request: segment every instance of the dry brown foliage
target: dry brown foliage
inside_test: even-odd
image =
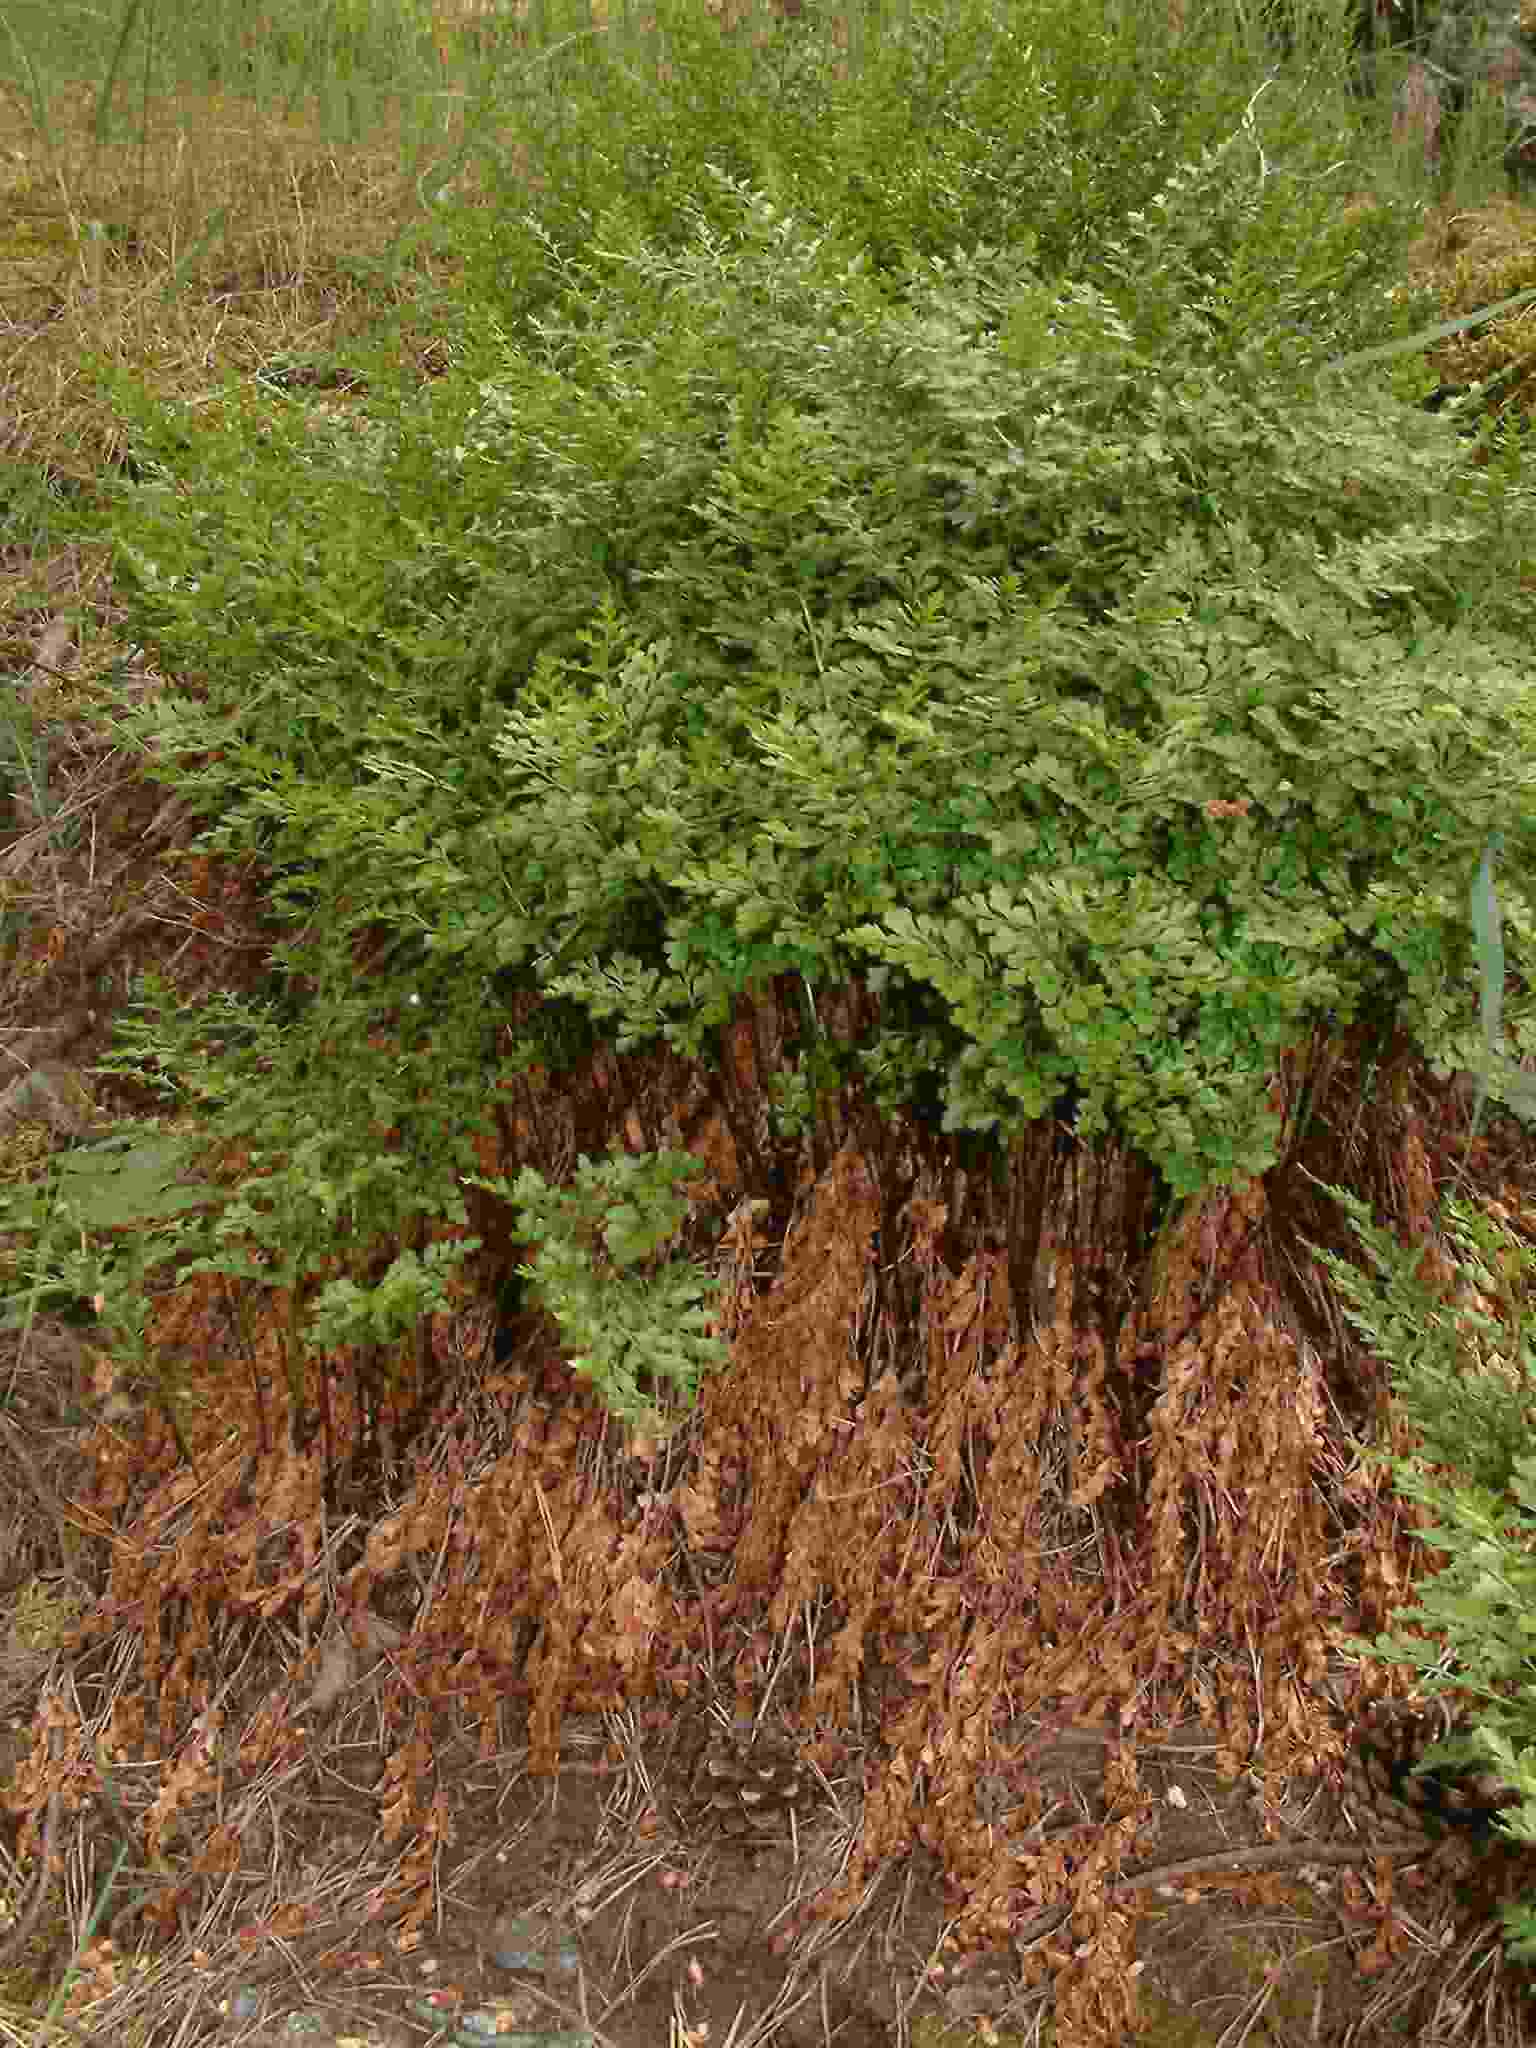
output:
[[[858,1818],[842,1865],[799,1910],[801,1933],[852,1917],[885,1871],[924,1851],[943,1871],[953,1950],[994,1948],[1056,1904],[1071,1917],[1026,1956],[1037,1980],[1053,1979],[1061,2039],[1113,2041],[1134,2025],[1136,1896],[1114,1886],[1157,1840],[1158,1816],[1139,1761],[1142,1746],[1189,1718],[1213,1732],[1229,1779],[1256,1762],[1282,1777],[1338,1748],[1318,1689],[1332,1637],[1382,1625],[1410,1574],[1409,1515],[1353,1453],[1344,1425],[1379,1408],[1381,1381],[1346,1341],[1301,1240],[1344,1241],[1301,1168],[1363,1188],[1445,1279],[1433,1195],[1452,1158],[1451,1110],[1401,1051],[1378,1098],[1399,1105],[1367,1133],[1352,1117],[1354,1047],[1299,1047],[1276,1087],[1294,1142],[1267,1181],[1211,1197],[1160,1230],[1145,1170],[1044,1127],[1015,1149],[1006,1188],[961,1162],[956,1144],[844,1100],[825,1139],[792,1151],[769,1144],[763,1082],[794,1045],[793,1013],[772,990],[740,1011],[722,1072],[601,1052],[578,1074],[509,1084],[483,1148],[489,1170],[568,1168],[576,1152],[683,1141],[709,1165],[695,1220],[716,1216],[730,1358],[670,1445],[629,1444],[560,1359],[554,1326],[528,1316],[498,1362],[483,1304],[433,1328],[416,1386],[372,1389],[347,1358],[305,1362],[324,1437],[292,1443],[281,1354],[284,1300],[248,1301],[240,1318],[206,1278],[158,1301],[158,1340],[190,1364],[189,1468],[155,1415],[98,1426],[74,1514],[107,1559],[103,1596],[73,1645],[78,1673],[114,1671],[108,1713],[54,1712],[13,1792],[35,1830],[51,1789],[78,1807],[114,1765],[134,1760],[131,1828],[144,1862],[169,1874],[151,1910],[165,1928],[238,1857],[240,1788],[299,1767],[316,1722],[371,1668],[380,1758],[378,1820],[398,1859],[373,1909],[405,1937],[428,1922],[453,1806],[436,1764],[444,1724],[477,1727],[487,1756],[516,1722],[536,1773],[557,1770],[572,1717],[637,1709],[653,1728],[689,1699],[782,1719],[810,1763],[852,1785]],[[1102,1822],[1041,1836],[1047,1801],[1030,1763],[1048,1737],[1088,1726],[1108,1738]],[[265,1623],[293,1646],[290,1670],[250,1687],[239,1669]],[[1486,1138],[1475,1159],[1527,1227],[1535,1212]],[[1000,1828],[986,1790],[1002,1775],[1018,1802]],[[852,1030],[874,999],[847,989],[838,1016]],[[492,1259],[507,1224],[485,1207]]]

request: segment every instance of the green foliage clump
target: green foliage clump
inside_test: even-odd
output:
[[[1505,1223],[1453,1199],[1445,1205],[1448,1234],[1459,1255],[1456,1271],[1462,1288],[1497,1304],[1496,1316],[1466,1305],[1448,1309],[1417,1278],[1418,1253],[1375,1224],[1359,1198],[1334,1187],[1370,1260],[1369,1276],[1334,1254],[1319,1252],[1344,1297],[1347,1318],[1390,1367],[1396,1410],[1419,1438],[1413,1456],[1395,1459],[1371,1448],[1366,1454],[1391,1468],[1397,1490],[1436,1517],[1417,1536],[1444,1561],[1417,1583],[1415,1603],[1399,1611],[1394,1632],[1350,1648],[1415,1669],[1419,1692],[1470,1701],[1464,1730],[1427,1751],[1423,1762],[1490,1770],[1522,1796],[1497,1824],[1517,1841],[1536,1842],[1536,1457],[1529,1446],[1536,1413],[1536,1347],[1530,1315],[1536,1252]],[[1503,1908],[1509,1949],[1518,1961],[1536,1961],[1536,1899]]]
[[[1123,227],[1102,284],[1044,279],[1023,248],[974,250],[914,270],[899,294],[722,174],[716,198],[735,218],[675,256],[616,232],[532,341],[505,344],[501,374],[400,406],[369,442],[296,430],[258,441],[236,402],[189,476],[184,451],[116,510],[123,560],[134,568],[133,630],[206,678],[205,703],[161,699],[126,719],[160,772],[223,815],[210,844],[264,849],[297,916],[324,906],[335,944],[363,925],[399,932],[467,989],[506,976],[573,1001],[620,1041],[702,1047],[743,989],[784,971],[824,984],[862,971],[915,995],[905,1027],[849,1054],[868,1075],[935,1076],[947,1128],[1007,1131],[1073,1092],[1085,1132],[1112,1126],[1149,1154],[1178,1192],[1265,1167],[1275,1148],[1267,1092],[1277,1056],[1319,1015],[1407,1009],[1432,1052],[1473,1031],[1464,888],[1490,831],[1505,834],[1511,967],[1529,961],[1530,687],[1522,643],[1501,628],[1514,548],[1503,499],[1453,464],[1440,423],[1316,378],[1280,345],[1311,307],[1340,334],[1339,280],[1285,259],[1286,195],[1251,180],[1239,149],[1208,156]],[[1508,1036],[1528,1042],[1529,1003],[1514,999]]]
[[[306,1354],[345,1345],[366,1346],[375,1357],[409,1359],[423,1317],[450,1306],[447,1281],[478,1241],[426,1242],[433,1224],[466,1222],[460,1177],[475,1165],[473,1138],[483,1109],[484,1026],[472,1017],[411,1023],[382,1010],[366,991],[321,989],[316,1011],[327,1019],[323,1037],[293,1030],[282,1006],[222,996],[201,1007],[182,1006],[155,977],[144,978],[134,1010],[118,1021],[117,1048],[104,1067],[165,1099],[176,1120],[169,1129],[110,1134],[87,1150],[60,1154],[41,1183],[0,1189],[0,1226],[17,1233],[24,1289],[0,1308],[28,1318],[42,1305],[91,1303],[116,1352],[172,1406],[188,1392],[155,1356],[146,1333],[155,1288],[207,1272],[236,1283],[230,1299],[249,1308],[250,1290],[278,1290],[288,1303],[281,1345],[294,1429],[303,1430],[309,1398],[303,1367]],[[197,1178],[195,1167],[231,1147],[245,1157],[239,1175]]]
[[[517,1232],[539,1246],[536,1261],[519,1267],[535,1304],[553,1315],[574,1355],[571,1369],[596,1385],[609,1412],[650,1435],[665,1435],[671,1418],[655,1397],[666,1386],[691,1404],[703,1370],[726,1361],[726,1348],[714,1331],[712,1309],[718,1295],[717,1278],[686,1261],[669,1261],[642,1271],[682,1223],[688,1207],[674,1184],[704,1170],[692,1154],[663,1152],[638,1158],[616,1153],[596,1162],[582,1156],[570,1187],[552,1188],[538,1172],[524,1168],[515,1179],[479,1183],[514,1204]]]
[[[672,1426],[669,1395],[691,1404],[702,1371],[725,1356],[710,1327],[715,1277],[685,1261],[657,1259],[688,1211],[675,1185],[703,1169],[689,1154],[580,1160],[572,1186],[556,1189],[532,1168],[493,1183],[470,1172],[485,1056],[465,1020],[383,1018],[366,1000],[324,1006],[334,1024],[351,1023],[346,1059],[313,1063],[314,1045],[288,1031],[278,1009],[224,997],[201,1013],[177,1006],[149,979],[108,1066],[195,1112],[195,1128],[132,1130],[58,1156],[42,1180],[0,1188],[0,1221],[19,1286],[0,1301],[0,1325],[25,1326],[44,1309],[90,1309],[121,1362],[150,1388],[182,1442],[181,1405],[192,1392],[156,1354],[147,1333],[156,1287],[214,1273],[236,1284],[229,1297],[247,1314],[271,1290],[289,1303],[281,1345],[295,1431],[304,1429],[310,1392],[305,1358],[358,1346],[376,1360],[411,1359],[426,1317],[453,1309],[452,1276],[480,1241],[464,1234],[463,1186],[474,1182],[509,1201],[520,1238],[539,1247],[535,1261],[519,1268],[533,1302],[555,1318],[575,1370],[595,1385],[612,1415],[655,1436]],[[246,1161],[235,1181],[198,1178],[196,1164],[223,1141],[237,1141]],[[425,1229],[441,1219],[460,1227],[456,1238],[425,1242]]]

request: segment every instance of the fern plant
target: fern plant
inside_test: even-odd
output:
[[[1328,190],[1336,138],[1294,93],[1179,86],[1094,164],[1102,110],[1073,86],[1126,11],[1106,6],[1045,62],[987,8],[962,29],[910,23],[876,66],[886,100],[860,107],[806,57],[785,58],[774,116],[733,112],[690,56],[701,24],[662,23],[705,111],[683,140],[635,113],[653,88],[603,71],[619,100],[563,111],[591,162],[547,203],[491,230],[460,220],[471,287],[460,364],[420,394],[379,379],[365,433],[238,381],[181,413],[101,364],[137,459],[107,518],[130,634],[201,687],[123,703],[121,737],[213,820],[205,844],[266,860],[272,909],[307,933],[288,960],[308,999],[227,1032],[157,1016],[162,1042],[202,1030],[194,1073],[208,1109],[261,1156],[239,1211],[186,1256],[282,1256],[296,1311],[379,1338],[434,1298],[428,1265],[401,1266],[379,1298],[362,1271],[322,1272],[337,1240],[422,1252],[423,1212],[455,1221],[464,1145],[505,1061],[532,1061],[553,1015],[618,1042],[710,1051],[743,991],[792,976],[806,998],[805,1064],[782,1088],[785,1117],[803,1117],[850,1076],[891,1112],[928,1105],[948,1129],[1001,1138],[1073,1094],[1085,1137],[1109,1128],[1150,1156],[1175,1194],[1262,1170],[1275,1156],[1274,1063],[1323,1014],[1410,1013],[1428,1049],[1470,1065],[1464,872],[1497,831],[1506,851],[1509,1050],[1536,1045],[1527,882],[1536,833],[1519,485],[1464,464],[1453,430],[1368,387],[1362,353],[1413,347],[1388,296],[1406,217],[1390,204],[1347,223]],[[863,1043],[829,1043],[815,1031],[817,989],[859,974],[882,993],[882,1022]],[[554,1256],[598,1241],[548,1216],[543,1269],[551,1299],[598,1328],[593,1283]],[[409,1014],[421,1027],[387,1053],[370,1043],[379,1017]],[[350,965],[363,934],[387,962],[359,992]],[[627,174],[647,149],[667,159],[654,186]],[[819,136],[816,176],[792,170],[806,135]],[[513,998],[537,1019],[496,1040]],[[903,136],[936,175],[908,174]]]
[[[1368,1257],[1370,1274],[1315,1246],[1340,1291],[1349,1320],[1389,1367],[1397,1411],[1418,1436],[1417,1448],[1404,1458],[1368,1446],[1366,1455],[1390,1468],[1397,1489],[1434,1517],[1417,1536],[1440,1562],[1416,1582],[1414,1602],[1398,1612],[1395,1629],[1371,1642],[1351,1638],[1347,1648],[1414,1669],[1417,1691],[1471,1701],[1456,1735],[1428,1749],[1424,1762],[1490,1770],[1522,1797],[1499,1815],[1497,1826],[1514,1839],[1536,1844],[1536,1456],[1529,1448],[1536,1415],[1536,1334],[1531,1317],[1536,1252],[1504,1223],[1454,1198],[1446,1203],[1446,1224],[1463,1290],[1498,1304],[1496,1315],[1465,1305],[1449,1310],[1417,1278],[1418,1255],[1377,1224],[1358,1197],[1332,1187]],[[1503,1908],[1508,1948],[1519,1961],[1536,1961],[1536,1897]]]
[[[900,990],[905,1023],[837,1054],[894,1111],[931,1082],[946,1128],[1006,1135],[1075,1090],[1084,1135],[1110,1128],[1150,1156],[1178,1195],[1266,1168],[1276,1151],[1269,1076],[1319,1014],[1411,1013],[1427,1050],[1469,1064],[1464,873],[1495,830],[1507,847],[1509,964],[1528,971],[1534,929],[1523,891],[1536,845],[1532,686],[1514,615],[1522,532],[1510,499],[1456,460],[1444,425],[1365,392],[1285,339],[1308,325],[1324,348],[1355,341],[1375,288],[1284,254],[1299,190],[1254,184],[1243,138],[1188,167],[1122,228],[1096,279],[1045,278],[1026,239],[916,264],[900,292],[724,172],[686,250],[635,239],[621,216],[570,299],[468,395],[440,394],[332,460],[319,433],[254,444],[235,416],[204,445],[200,482],[125,497],[119,535],[136,575],[135,630],[210,674],[206,704],[160,699],[125,716],[160,773],[221,813],[210,844],[264,850],[294,916],[346,906],[337,930],[393,931],[466,987],[534,988],[575,1005],[621,1044],[707,1045],[744,989],[787,973],[813,988],[861,973]],[[1528,985],[1507,1006],[1512,1051],[1536,1044]]]
[[[537,1172],[525,1168],[514,1178],[478,1183],[513,1204],[518,1231],[540,1248],[534,1261],[519,1267],[535,1303],[553,1315],[572,1354],[571,1369],[594,1384],[610,1413],[653,1440],[670,1432],[667,1394],[691,1404],[703,1370],[725,1362],[727,1350],[715,1333],[711,1309],[719,1290],[716,1277],[683,1259],[654,1263],[654,1256],[678,1229],[688,1208],[676,1184],[704,1170],[693,1155],[664,1152],[640,1157],[616,1154],[594,1162],[583,1155],[569,1187],[553,1187]]]

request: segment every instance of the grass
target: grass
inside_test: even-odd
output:
[[[992,49],[983,9],[965,30],[860,28],[860,16],[780,34],[770,13],[732,27],[702,6],[684,11],[666,49],[635,13],[555,15],[520,28],[489,12],[436,17],[387,6],[260,14],[132,5],[110,26],[88,9],[6,9],[0,139],[10,226],[0,258],[16,356],[7,457],[18,496],[41,469],[84,483],[118,438],[96,366],[129,363],[163,395],[193,397],[286,351],[368,347],[386,365],[456,340],[473,308],[518,325],[555,286],[530,219],[573,261],[616,199],[639,221],[666,221],[710,154],[784,204],[842,220],[841,232],[887,261],[904,226],[937,251],[958,237],[1006,239],[1035,220],[1047,267],[1066,261],[1098,223],[1155,190],[1159,170],[1232,131],[1256,75],[1253,50],[1220,71],[1205,27],[1176,56],[1160,21],[1107,10],[1102,28],[1081,35],[1021,12],[1000,51]],[[1144,92],[1149,65],[1161,62],[1155,103]]]

